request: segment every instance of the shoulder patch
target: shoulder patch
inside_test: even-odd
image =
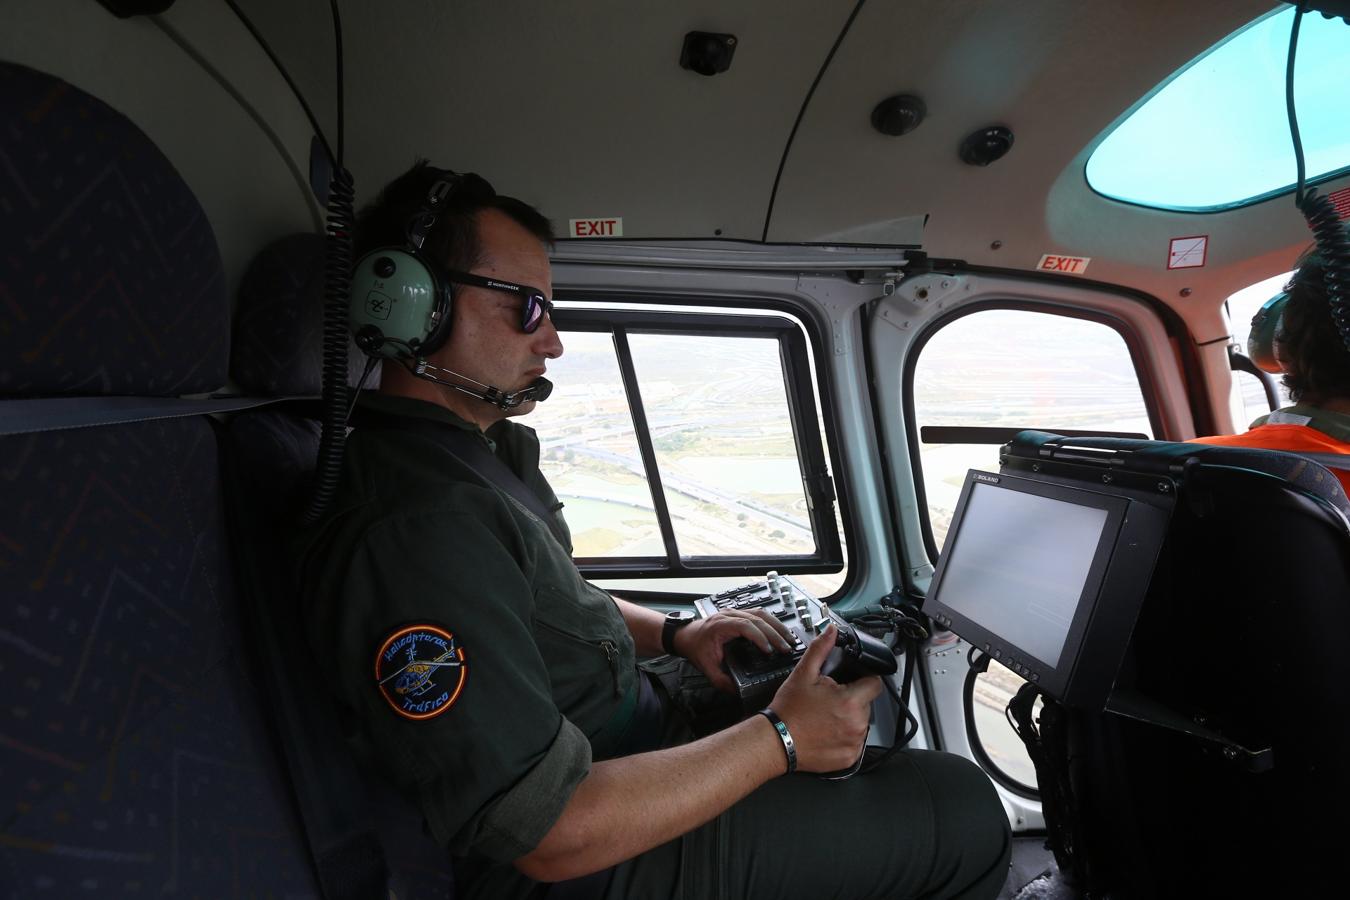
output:
[[[464,650],[451,632],[429,624],[417,624],[401,628],[391,634],[382,642],[375,659],[375,680],[380,693],[397,714],[412,720],[431,719],[447,711],[460,697],[466,680],[467,666]]]

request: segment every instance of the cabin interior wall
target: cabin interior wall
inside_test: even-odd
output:
[[[584,3],[474,2],[419,5],[417,27],[378,4],[343,4],[347,34],[362,36],[349,47],[348,62],[352,161],[361,200],[422,153],[441,165],[480,172],[500,188],[538,206],[564,228],[574,218],[623,217],[625,237],[759,239],[778,163],[803,98],[853,4],[791,0],[745,0],[732,4],[703,0],[590,0]],[[735,34],[738,41],[730,70],[711,79],[679,67],[682,39],[693,29]],[[388,139],[395,122],[398,140]]]
[[[258,249],[276,237],[321,227],[321,214],[307,185],[310,129],[298,105],[257,46],[223,3],[181,2],[157,19],[118,19],[93,0],[11,0],[0,7],[0,57],[60,77],[112,106],[138,125],[165,154],[197,196],[209,218],[223,256],[229,296],[234,299],[237,283]],[[189,49],[175,42],[175,33]]]
[[[1047,0],[1010,12],[999,3],[866,3],[817,89],[787,159],[768,237],[788,241],[914,228],[930,212],[922,240],[930,253],[1002,268],[1030,270],[1043,252],[1092,257],[1087,277],[1148,292],[1176,310],[1201,348],[1207,391],[1223,427],[1229,387],[1223,338],[1232,332],[1221,305],[1231,292],[1287,268],[1309,242],[1307,229],[1287,196],[1230,212],[1200,216],[1151,211],[1103,199],[1085,185],[1086,154],[1116,118],[1197,52],[1269,9],[1269,0],[1176,5],[1153,0],[1123,16],[1102,5]],[[628,238],[759,238],[780,157],[802,101],[853,6],[760,0],[732,6],[702,1],[676,5],[618,0],[535,6],[478,1],[417,7],[415,20],[375,4],[342,3],[346,39],[348,161],[361,201],[420,154],[459,168],[476,169],[544,210],[562,227],[570,217],[622,216]],[[59,76],[121,109],[161,147],[202,201],[222,249],[231,298],[244,268],[263,245],[285,233],[321,229],[321,213],[307,185],[310,127],[294,98],[250,36],[222,3],[181,0],[161,17],[118,20],[93,0],[12,0],[0,10],[0,55]],[[336,132],[331,23],[325,0],[239,0],[295,77],[331,140]],[[740,39],[732,70],[711,80],[678,68],[679,37],[693,28],[732,32]],[[909,90],[927,99],[930,116],[914,134],[890,139],[871,130],[866,115],[878,98]],[[953,149],[970,129],[998,120],[1014,128],[1018,140],[1008,158],[983,170],[960,164]],[[1169,238],[1208,233],[1211,255],[1203,269],[1166,269]]]
[[[1310,238],[1288,195],[1225,213],[1199,215],[1150,210],[1109,200],[1090,190],[1083,175],[1087,157],[1120,116],[1198,53],[1272,8],[1266,0],[1178,5],[1156,0],[1131,5],[1128,16],[1112,5],[1048,2],[1015,5],[927,0],[907,4],[868,3],[815,93],[785,168],[769,238],[782,241],[820,240],[866,220],[929,211],[922,244],[929,253],[993,267],[1032,271],[1044,253],[1089,257],[1085,277],[1146,292],[1177,311],[1200,346],[1232,333],[1221,306],[1230,293],[1288,268]],[[923,98],[929,114],[913,133],[899,137],[879,136],[866,123],[871,102],[903,90]],[[1007,124],[1017,137],[1009,155],[986,168],[966,166],[955,149],[970,131],[991,124]],[[1207,233],[1210,252],[1204,268],[1168,270],[1166,263],[1170,238]],[[1228,410],[1227,352],[1222,343],[1199,350],[1222,365],[1204,364],[1212,407]],[[1350,185],[1349,178],[1330,183],[1326,191]]]

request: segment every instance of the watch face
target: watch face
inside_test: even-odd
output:
[[[695,617],[695,613],[690,610],[680,610],[667,613],[666,617],[669,621],[676,622],[687,622],[692,621]]]

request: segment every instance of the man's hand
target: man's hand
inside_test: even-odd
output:
[[[725,610],[687,625],[676,632],[673,643],[677,653],[687,659],[705,675],[713,686],[725,692],[734,693],[734,683],[722,669],[725,643],[737,638],[749,639],[763,654],[787,653],[792,651],[792,633],[778,619],[761,609],[747,610]]]
[[[868,731],[871,704],[882,690],[881,678],[872,674],[843,686],[820,672],[836,641],[838,628],[832,624],[813,640],[792,672],[771,701],[770,707],[786,724],[794,740],[799,770],[811,772],[830,772],[852,767],[862,750]]]

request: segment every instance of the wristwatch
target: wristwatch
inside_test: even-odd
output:
[[[695,613],[691,610],[678,610],[667,613],[663,625],[661,635],[661,642],[664,652],[670,655],[677,655],[674,646],[674,638],[677,631],[695,620]]]

